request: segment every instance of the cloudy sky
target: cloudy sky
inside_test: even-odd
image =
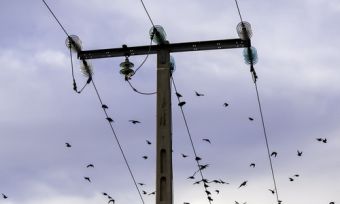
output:
[[[0,41],[0,62],[1,66],[0,83],[0,193],[7,195],[7,199],[0,198],[0,204],[95,204],[109,202],[102,192],[106,192],[113,197],[118,204],[142,203],[137,192],[92,86],[88,86],[80,95],[73,91],[69,52],[65,44],[66,37],[41,0],[1,0],[0,11],[1,36]],[[279,154],[273,160],[279,198],[286,204],[327,203],[331,202],[340,203],[340,126],[340,86],[339,37],[340,2],[335,0],[311,0],[259,1],[240,0],[239,3],[244,20],[251,23],[253,30],[252,44],[258,49],[259,61],[255,67],[259,77],[258,84],[271,151],[275,151]],[[184,108],[197,153],[209,167],[202,172],[209,180],[222,179],[229,185],[210,184],[214,203],[232,204],[236,202],[252,204],[274,204],[277,198],[267,189],[274,189],[261,123],[254,85],[251,79],[248,66],[243,62],[242,49],[200,52],[175,53],[176,69],[173,75],[178,89],[187,103]],[[109,106],[108,113],[115,121],[113,125],[137,181],[147,184],[139,189],[151,192],[155,190],[155,115],[156,96],[140,95],[132,91],[119,72],[119,65],[124,58],[93,60],[94,80],[105,104]],[[68,32],[80,36],[85,50],[120,47],[124,44],[130,46],[147,45],[150,40],[148,34],[151,24],[139,0],[116,1],[112,0],[47,0],[48,3]],[[155,24],[165,27],[169,41],[174,43],[192,41],[237,38],[236,25],[240,22],[234,1],[162,0],[144,0]],[[197,170],[189,138],[173,93],[173,141],[174,203],[188,202],[198,204],[208,203],[202,186],[187,178]],[[156,56],[152,55],[131,82],[139,91],[150,92],[156,91]],[[75,75],[79,88],[86,80],[79,71],[79,62],[75,61]],[[134,56],[129,59],[138,67],[144,56]],[[154,203],[156,196],[142,195],[146,204]],[[140,120],[140,124],[129,124],[130,119]],[[327,143],[318,142],[315,138],[327,138]],[[249,181],[246,187],[238,188],[243,181]],[[203,97],[195,97],[195,91],[203,93]],[[303,151],[303,155],[298,158],[296,150]],[[91,177],[92,183],[87,182],[83,176]],[[210,138],[211,144],[204,142],[202,138]],[[64,142],[68,142],[73,146],[67,149]],[[96,168],[85,168],[91,162]],[[182,158],[181,153],[188,154],[188,158]],[[255,162],[255,169],[248,165]],[[253,117],[255,121],[249,121],[247,117]],[[147,145],[146,140],[150,140],[153,144]],[[229,107],[223,107],[224,102],[228,103]],[[216,189],[221,190],[217,196]]]

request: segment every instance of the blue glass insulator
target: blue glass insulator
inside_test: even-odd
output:
[[[243,50],[243,54],[244,58],[246,64],[256,64],[258,62],[258,58],[257,51],[255,47],[248,47],[250,48],[246,48]]]

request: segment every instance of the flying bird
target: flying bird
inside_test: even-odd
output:
[[[251,121],[255,120],[251,117],[249,117],[247,118]]]
[[[247,182],[248,181],[245,181],[241,183],[239,187],[239,188],[243,186],[246,186]]]
[[[273,194],[275,194],[275,191],[271,189],[267,189]]]
[[[71,144],[69,143],[65,143],[66,147],[70,148],[71,146]]]
[[[297,151],[297,156],[302,156],[303,152],[298,150]]]
[[[251,167],[255,168],[255,163],[251,163],[250,166]]]
[[[196,96],[204,96],[204,94],[198,93],[196,90],[195,92]]]
[[[7,199],[8,197],[8,196],[2,193],[2,195],[3,199]]]
[[[110,204],[111,201],[113,204],[114,204],[115,200],[114,199],[110,199],[108,202],[108,204]]]
[[[229,105],[229,104],[225,102],[223,105],[224,107],[228,107]]]
[[[142,123],[140,121],[134,120],[129,120],[129,122],[131,122],[133,124]]]
[[[89,168],[92,167],[90,168],[94,168],[94,165],[93,164],[89,164],[85,167]]]
[[[102,108],[104,109],[108,109],[108,106],[104,104],[102,104]]]
[[[290,180],[291,182],[295,180],[293,178],[289,178],[289,182]]]
[[[316,138],[316,140],[320,142],[327,143],[327,138]]]
[[[294,177],[299,177],[300,175],[299,174],[295,174]]]
[[[208,139],[205,138],[203,139],[202,140],[211,144],[211,141]]]
[[[323,143],[327,143],[327,139],[325,137],[322,141]]]
[[[176,92],[176,96],[179,98],[183,96],[179,93],[177,92]]]
[[[146,140],[146,143],[149,145],[153,144],[148,140]]]
[[[143,156],[142,158],[146,160],[148,157],[149,156]]]
[[[91,182],[90,178],[89,177],[85,177],[83,178],[89,182]]]
[[[185,158],[189,156],[187,155],[186,155],[182,153],[183,154],[181,154],[183,158]]]
[[[187,103],[184,101],[181,102],[180,102],[177,104],[181,107]]]
[[[271,156],[277,157],[277,152],[273,151],[271,154]]]
[[[219,190],[215,190],[215,191],[218,195],[220,191]]]
[[[107,121],[111,123],[115,121],[111,118],[109,117],[108,117],[107,116],[106,120],[109,120]]]

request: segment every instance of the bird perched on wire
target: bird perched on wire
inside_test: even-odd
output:
[[[249,117],[247,118],[251,121],[255,120],[251,117]]]
[[[176,92],[176,96],[179,98],[183,96],[179,93],[177,92]]]
[[[242,182],[238,188],[240,188],[244,186],[246,186],[248,181],[243,181],[245,182]]]
[[[104,104],[102,104],[102,108],[104,109],[108,109],[108,106]]]
[[[142,183],[138,183],[140,186],[144,186],[146,184]]]
[[[70,148],[71,146],[71,144],[66,142],[65,144],[67,148]]]
[[[229,105],[229,104],[225,102],[223,105],[224,107],[228,107]]]
[[[106,120],[109,120],[107,121],[111,123],[115,121],[111,118],[109,117],[108,117],[107,116]]]
[[[275,194],[275,191],[271,189],[267,189],[273,194]]]
[[[181,107],[185,105],[187,103],[184,101],[180,102],[177,104]]]
[[[91,183],[91,181],[90,177],[84,177],[84,179]]]
[[[205,138],[203,139],[202,140],[211,144],[211,141],[208,139]]]
[[[140,121],[134,120],[129,120],[129,122],[131,122],[133,124],[142,123]]]
[[[198,93],[196,90],[195,92],[196,96],[204,96],[204,94]]]
[[[277,152],[273,151],[271,154],[271,156],[277,157]]]

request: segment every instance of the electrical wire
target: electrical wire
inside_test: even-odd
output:
[[[262,105],[260,99],[259,93],[256,81],[253,76],[253,81],[254,83],[257,96],[258,105],[261,118],[262,125],[263,131],[264,136],[266,145],[267,152],[270,165],[272,177],[274,185],[276,196],[277,202],[280,203],[279,201],[279,197],[278,190],[276,182],[274,170],[271,157],[270,154],[270,150],[267,133],[265,126],[264,118],[262,109]]]
[[[153,27],[155,28],[155,26],[149,13],[143,1],[144,0],[140,0],[145,11]]]
[[[145,95],[153,95],[157,93],[158,92],[148,92],[150,93],[142,92],[138,91],[131,83],[128,79],[126,80],[130,86],[133,90],[134,91],[140,94]]]
[[[45,1],[46,0],[42,0],[45,5],[53,16],[54,18],[57,22],[65,34],[69,37],[70,36],[64,27],[60,22],[54,13],[49,6]]]
[[[148,51],[146,55],[146,56],[142,62],[134,72],[134,76],[140,68],[144,65],[148,58],[150,54],[152,43],[153,38],[154,34],[152,34],[149,47]]]
[[[180,106],[181,112],[186,128],[190,141],[193,151],[195,158],[197,158],[198,157],[196,152],[196,148],[195,148],[191,134],[186,117],[182,106]],[[201,164],[200,166],[199,160],[195,159],[195,160],[197,164],[198,170],[200,173],[203,182],[204,179],[205,181],[201,168]],[[174,87],[176,93],[178,93],[177,89],[173,76],[171,76],[171,80]],[[207,188],[204,184],[205,192],[207,192]],[[178,102],[180,102],[179,96],[177,96]],[[209,199],[208,200],[210,204],[211,204],[211,200]],[[209,195],[207,196],[209,197]]]
[[[235,1],[238,12],[241,22],[243,22],[241,13],[239,8],[238,1],[236,0]]]
[[[112,123],[108,121],[110,128],[118,146],[122,155],[129,172],[132,179],[137,190],[141,200],[143,204],[144,204],[144,200],[138,187],[136,180],[129,164],[126,157],[122,147],[120,143],[117,135],[113,127]],[[102,107],[104,104],[101,98],[97,88],[95,84],[93,79],[92,78],[92,83],[95,90],[97,96]],[[103,108],[104,113],[107,118],[109,117],[105,108]]]

